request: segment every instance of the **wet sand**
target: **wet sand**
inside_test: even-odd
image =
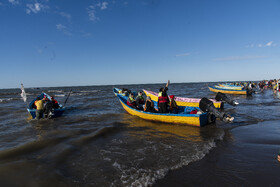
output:
[[[232,129],[233,130],[227,130],[223,141],[217,142],[217,147],[211,150],[208,155],[201,160],[190,164],[187,166],[180,169],[171,171],[162,179],[157,181],[157,182],[154,186],[162,187],[163,186],[280,186],[280,162],[277,161],[277,155],[280,150],[280,121],[267,121],[252,125],[244,126]]]

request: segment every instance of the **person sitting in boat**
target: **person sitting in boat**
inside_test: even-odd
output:
[[[57,100],[55,99],[54,98],[52,95],[51,99],[52,103],[52,107],[55,109],[58,109],[60,107]]]
[[[40,97],[37,97],[36,101],[34,102],[36,107],[36,119],[40,119],[43,118],[44,108],[44,103],[43,99],[40,99]]]
[[[138,92],[138,94],[136,98],[136,104],[138,108],[142,108],[143,110],[143,105],[145,104],[145,100],[144,99],[143,94],[140,90],[140,92]]]
[[[156,112],[156,109],[154,108],[154,104],[149,95],[146,99],[146,101],[144,107],[144,111],[147,112]]]
[[[176,104],[175,97],[174,95],[170,95],[170,99],[169,108],[170,113],[172,113],[177,114],[178,112],[178,105]]]
[[[134,98],[134,94],[132,93],[131,92],[127,100],[127,105],[133,108],[137,108],[136,100]]]
[[[168,113],[168,109],[169,99],[167,93],[169,82],[168,80],[168,82],[164,88],[160,88],[158,96],[158,104],[159,112],[162,113]]]

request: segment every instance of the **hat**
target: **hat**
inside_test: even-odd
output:
[[[174,98],[174,95],[172,95],[168,96],[172,99]]]

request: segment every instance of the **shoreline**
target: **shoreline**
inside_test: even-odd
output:
[[[230,130],[225,128],[225,136],[223,140],[218,142],[215,148],[212,149],[204,158],[199,161],[191,163],[189,165],[177,170],[169,171],[167,175],[162,179],[158,180],[154,185],[155,187],[170,186],[176,184],[175,186],[280,186],[279,174],[280,172],[280,162],[277,161],[277,155],[280,150],[280,121],[265,121],[253,125],[241,126]]]

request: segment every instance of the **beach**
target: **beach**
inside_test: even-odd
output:
[[[43,91],[55,97],[60,103],[64,102],[70,90],[73,89],[63,116],[53,119],[30,120],[25,105],[20,96],[20,89],[0,89],[0,186],[7,186],[148,186],[279,186],[280,164],[277,160],[277,155],[280,149],[280,100],[270,89],[250,96],[228,96],[240,102],[238,106],[225,105],[224,111],[236,119],[230,124],[219,120],[214,123],[201,128],[186,125],[170,124],[147,121],[127,114],[112,91],[114,87],[122,88],[124,87],[136,91],[145,89],[157,92],[163,84],[147,84],[143,85],[128,85],[65,87],[27,88],[26,92],[29,102]],[[214,98],[215,94],[209,91],[207,86],[216,83],[182,83],[170,85],[168,93],[179,97]]]
[[[277,155],[280,148],[280,121],[271,121],[267,122],[262,122],[254,125],[239,127],[226,132],[223,141],[218,142],[216,147],[209,152],[202,160],[189,164],[189,166],[176,170],[172,171],[166,175],[164,179],[158,181],[155,186],[169,186],[173,184],[175,186],[279,186],[280,184],[279,178],[280,168],[280,164],[277,160]]]

